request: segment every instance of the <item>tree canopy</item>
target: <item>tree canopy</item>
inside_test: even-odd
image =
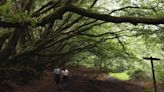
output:
[[[39,26],[43,26],[56,19],[62,19],[63,15],[67,12],[71,12],[76,13],[83,16],[96,19],[99,20],[104,20],[102,21],[117,23],[127,22],[137,25],[135,24],[141,23],[148,24],[152,24],[156,25],[159,24],[163,24],[164,22],[164,18],[162,17],[143,17],[125,16],[114,16],[107,14],[103,14],[90,11],[87,9],[82,8],[77,6],[73,4],[73,0],[64,0],[60,1],[51,1],[49,2],[44,6],[37,10],[31,14],[31,17],[37,17],[49,11],[54,8],[58,8],[55,11],[42,18],[41,21],[36,22],[36,23],[35,27]],[[24,20],[20,22],[12,23],[14,22],[5,21],[1,20],[3,21],[0,21],[1,24],[0,25],[2,27],[15,27],[32,26],[32,25],[31,21]],[[128,8],[137,8],[139,9],[141,7],[132,7],[128,6],[130,7],[125,7],[121,9],[117,9],[120,10],[122,10]],[[26,6],[24,7],[28,9],[24,9],[24,10],[28,10],[33,6]],[[93,0],[93,4],[94,4],[99,0],[95,0],[94,2]],[[60,4],[60,6],[56,5],[61,2],[64,4]],[[30,1],[27,5],[33,2],[35,1]],[[43,10],[48,7],[50,7],[44,11]],[[157,6],[153,8],[156,9],[154,8],[159,7]],[[157,3],[160,4],[160,2]],[[3,0],[2,3],[4,2]],[[117,11],[116,9],[115,11]],[[112,12],[114,12],[113,10]],[[25,3],[26,5],[26,2]]]
[[[119,61],[118,58],[125,60],[129,57],[134,58],[140,61],[137,57],[133,51],[140,53],[144,52],[146,47],[141,48],[136,46],[136,44],[141,45],[146,45],[150,46],[159,47],[163,44],[163,38],[164,10],[163,6],[164,2],[161,0],[149,0],[145,1],[141,0],[121,0],[123,1],[115,0],[116,1],[108,0],[1,0],[0,3],[0,57],[1,61],[0,66],[4,69],[13,69],[13,67],[22,68],[21,66],[27,67],[33,69],[37,71],[41,71],[49,67],[56,65],[62,65],[75,59],[72,57],[77,57],[86,53],[88,53],[83,56],[91,55],[93,58],[95,55],[104,61],[104,65],[108,65],[108,61]],[[144,49],[140,52],[136,50],[136,49],[132,48],[133,45],[138,49]]]

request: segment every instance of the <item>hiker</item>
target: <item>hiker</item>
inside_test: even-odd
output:
[[[67,85],[68,80],[69,72],[67,69],[63,68],[62,69],[61,73],[62,79],[62,88],[65,89]]]
[[[60,78],[61,73],[61,70],[57,65],[53,70],[54,79],[56,83],[58,89],[60,87],[59,84],[60,86],[60,82],[61,76]]]

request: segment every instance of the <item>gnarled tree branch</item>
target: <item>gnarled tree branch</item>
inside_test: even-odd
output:
[[[96,19],[106,21],[106,22],[121,23],[126,22],[131,23],[135,25],[139,23],[150,24],[156,25],[159,24],[164,24],[164,17],[159,18],[155,18],[141,17],[136,17],[124,16],[120,17],[112,16],[106,14],[102,14],[94,13],[90,11],[84,10],[86,9],[79,8],[73,5],[69,5],[69,11],[74,12],[76,13],[87,17]]]

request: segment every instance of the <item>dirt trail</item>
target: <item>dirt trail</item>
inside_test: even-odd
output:
[[[95,80],[81,76],[76,76],[78,75],[72,76],[71,76],[69,80],[69,84],[66,90],[64,90],[58,91],[56,87],[56,85],[51,77],[50,72],[45,76],[43,77],[39,80],[35,80],[32,85],[31,83],[29,86],[25,86],[21,88],[17,88],[19,89],[15,90],[15,92],[144,92],[143,88],[140,87],[136,85],[121,81],[109,81]]]
[[[70,92],[145,92],[142,90],[144,89],[135,85],[130,84],[122,82],[123,83],[119,82],[117,82],[111,81],[113,82],[108,81],[96,80],[84,79],[80,77],[75,76],[77,77],[73,79],[77,80],[76,81],[72,81],[71,86],[74,88],[71,88],[69,87]]]
[[[22,87],[17,87],[14,92],[144,92],[144,88],[141,87],[137,85],[123,81],[115,80],[109,78],[108,80],[107,80],[103,78],[99,78],[99,79],[93,77],[89,77],[87,76],[93,75],[93,71],[89,69],[80,69],[82,68],[77,69],[73,69],[69,68],[69,71],[70,69],[72,75],[70,76],[67,88],[68,89],[64,90],[58,91],[56,87],[56,85],[53,79],[52,80],[52,75],[50,71],[48,71],[44,72],[43,76],[38,80],[33,81],[33,82],[28,85]],[[100,77],[105,77],[103,76],[102,76]]]

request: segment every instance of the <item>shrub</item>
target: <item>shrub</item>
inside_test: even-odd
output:
[[[149,80],[150,78],[149,74],[145,71],[144,71],[141,69],[137,69],[135,70],[131,73],[128,74],[130,74],[130,78],[136,80]]]
[[[30,80],[35,79],[38,75],[38,74],[34,69],[26,67],[13,67],[15,68],[11,67],[13,68],[1,68],[0,71],[0,76],[1,74],[0,79],[1,81],[5,80],[9,80],[14,81],[19,84],[22,83],[20,84],[24,83],[23,84],[28,82]]]
[[[157,78],[160,83],[164,83],[164,71],[162,69],[161,67],[161,69],[157,69]]]

